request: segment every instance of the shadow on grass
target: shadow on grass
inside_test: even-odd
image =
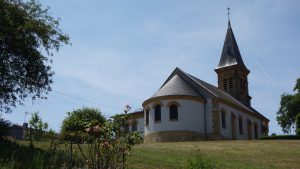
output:
[[[57,150],[55,146],[48,150],[43,150],[39,148],[32,148],[22,145],[6,140],[0,139],[0,168],[15,169],[22,169],[26,168],[31,169],[37,169],[41,168],[46,169],[67,168],[71,168],[79,165],[78,159],[72,159],[70,155],[66,152],[59,150]]]

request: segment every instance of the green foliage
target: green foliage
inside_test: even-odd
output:
[[[276,118],[278,122],[278,124],[282,127],[282,131],[285,133],[290,133],[291,131],[291,127],[296,124],[295,123],[297,113],[299,113],[300,111],[300,78],[298,78],[294,90],[297,93],[293,94],[284,94],[281,96],[280,107],[277,113],[276,112],[277,116]]]
[[[4,136],[9,132],[9,128],[11,125],[11,123],[7,120],[2,119],[4,118],[0,118],[0,138],[1,140],[2,136]]]
[[[22,168],[31,169],[36,169],[40,168],[47,169],[68,168],[72,168],[75,166],[80,166],[81,160],[77,158],[71,158],[69,154],[62,150],[58,150],[55,146],[51,147],[50,149],[44,150],[37,148],[30,148],[26,146],[17,144],[6,140],[0,140],[0,168],[15,169],[24,169]]]
[[[64,140],[71,141],[77,143],[81,143],[87,136],[85,129],[93,127],[98,125],[102,125],[106,120],[105,118],[98,109],[94,108],[83,107],[83,108],[75,110],[75,111],[67,113],[67,117],[63,120],[61,130],[61,138]]]
[[[135,132],[130,132],[127,130],[128,122],[128,114],[122,114],[120,115],[115,115],[113,116],[103,124],[88,128],[85,130],[88,134],[85,139],[86,141],[87,151],[82,151],[81,145],[77,144],[79,149],[82,156],[86,161],[85,165],[87,168],[96,169],[100,168],[103,169],[108,169],[113,168],[115,169],[124,168],[125,166],[126,157],[131,149],[132,146],[140,141],[139,133]]]
[[[48,123],[44,123],[40,117],[39,118],[38,112],[34,112],[33,114],[32,112],[32,116],[30,120],[29,121],[30,127],[33,127],[34,129],[33,131],[32,129],[32,134],[34,139],[36,140],[40,140],[42,137],[42,136],[48,128]]]
[[[73,152],[72,144],[76,143],[81,156],[85,162],[84,164],[86,168],[97,169],[99,168],[104,169],[108,169],[112,168],[116,169],[125,167],[126,156],[128,155],[132,145],[137,144],[140,140],[139,133],[135,132],[130,132],[127,130],[128,124],[128,114],[115,115],[106,120],[98,109],[90,108],[83,108],[67,113],[68,115],[63,121],[61,132],[61,138],[65,140],[70,141],[70,152]]]
[[[300,113],[298,113],[296,117],[296,135],[300,136]]]
[[[59,27],[59,21],[48,14],[48,9],[43,9],[40,3],[35,0],[0,0],[0,72],[1,76],[0,93],[0,112],[11,112],[10,107],[14,107],[18,104],[22,104],[26,97],[30,97],[33,99],[40,98],[44,99],[46,94],[51,90],[52,76],[54,74],[49,64],[53,61],[46,56],[53,56],[53,51],[58,51],[62,44],[69,44],[69,37],[63,33]]]
[[[300,140],[300,136],[298,135],[271,135],[273,136],[269,136],[261,137],[260,140]]]
[[[206,157],[204,156],[206,155],[201,154],[200,151],[198,151],[195,157],[191,159],[189,159],[185,165],[178,168],[179,169],[179,168],[186,169],[215,169],[216,167],[216,162],[215,162],[211,160]]]

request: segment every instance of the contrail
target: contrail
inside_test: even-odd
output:
[[[276,89],[279,89],[279,87],[274,81],[271,77],[270,75],[265,69],[255,58],[255,57],[252,56],[251,58],[253,59],[256,65],[260,68],[271,83]]]

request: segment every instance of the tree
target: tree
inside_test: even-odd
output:
[[[83,107],[72,112],[68,112],[67,115],[68,115],[63,121],[61,129],[61,137],[65,140],[71,141],[74,142],[80,142],[84,139],[82,134],[84,133],[85,129],[93,127],[102,124],[106,121],[106,119],[101,113],[99,109],[93,108]]]
[[[278,124],[282,127],[282,131],[285,133],[290,133],[291,131],[291,127],[295,125],[296,117],[297,114],[300,113],[300,78],[298,78],[296,82],[296,84],[294,88],[294,94],[286,94],[286,93],[281,95],[280,107],[277,113],[276,112],[277,116],[276,118],[278,122]]]
[[[11,126],[11,123],[7,120],[4,119],[0,117],[0,139],[1,141],[2,137],[6,135],[7,134],[8,134],[10,126]]]
[[[54,73],[49,65],[53,61],[47,57],[54,55],[52,51],[58,51],[62,44],[69,44],[69,38],[59,27],[59,19],[55,19],[48,14],[48,9],[50,8],[43,9],[40,3],[35,0],[0,0],[0,74],[1,78],[0,85],[0,112],[11,112],[11,107],[14,107],[18,104],[23,104],[25,98],[30,97],[34,100],[38,98],[46,99],[45,95],[51,90],[52,76]]]
[[[34,112],[33,114],[32,112],[32,116],[30,120],[29,121],[30,127],[32,127],[35,129],[32,131],[33,136],[35,140],[40,140],[43,134],[48,128],[48,123],[44,123],[40,117],[39,118],[38,112]]]

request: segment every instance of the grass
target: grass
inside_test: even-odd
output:
[[[221,168],[252,169],[257,169],[280,168],[284,169],[293,168],[300,168],[300,140],[260,140],[256,141],[225,141],[193,142],[182,142],[164,143],[142,144],[134,147],[128,159],[128,167],[134,169],[140,169],[145,168],[149,169],[164,168],[169,169],[177,168],[183,163],[187,163],[187,161],[194,158],[198,153],[196,152],[200,150],[200,154],[215,162],[217,168]]]
[[[161,143],[142,144],[134,146],[128,157],[127,164],[128,168],[133,169],[179,169],[183,168],[185,169],[188,163],[193,160],[199,155],[203,158],[213,162],[217,168],[224,169],[272,169],[270,168],[295,169],[300,168],[300,140],[258,140],[256,141],[219,141],[183,142]],[[45,150],[49,149],[49,142],[34,142],[35,148],[40,148]],[[30,144],[27,142],[22,141],[17,144],[27,147]],[[58,148],[62,150],[67,148],[63,145],[59,145]],[[75,151],[77,151],[75,145],[74,147]]]

